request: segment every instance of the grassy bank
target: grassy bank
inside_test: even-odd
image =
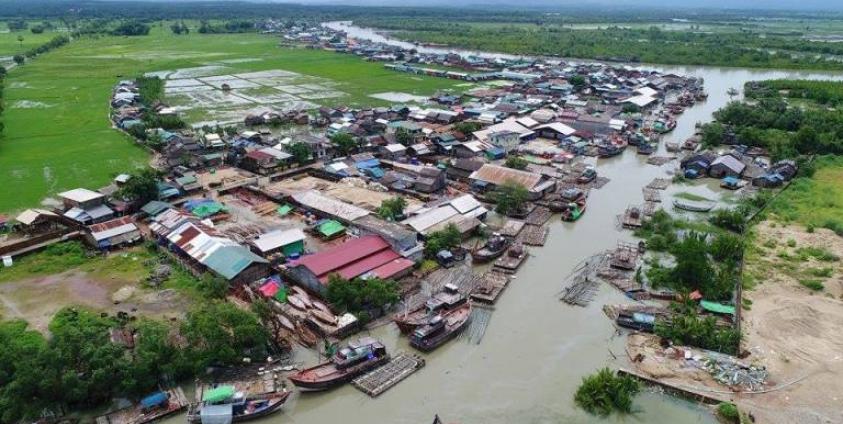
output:
[[[796,179],[789,188],[774,200],[769,207],[769,211],[784,221],[800,223],[808,227],[823,227],[831,229],[839,234],[843,234],[843,157],[826,156],[818,158],[815,162],[817,169],[813,177],[809,178],[805,177]]]
[[[276,38],[257,34],[173,35],[166,26],[155,25],[148,37],[109,37],[83,38],[11,71],[7,79],[5,124],[5,134],[0,143],[0,212],[8,212],[37,205],[42,198],[60,191],[81,186],[93,188],[106,184],[113,175],[144,164],[148,159],[148,155],[120,133],[110,128],[108,103],[112,87],[120,78],[130,78],[144,72],[214,65],[223,65],[228,73],[281,69],[334,81],[347,96],[335,100],[351,104],[385,104],[367,96],[378,92],[395,91],[427,95],[438,89],[455,87],[457,81],[419,77],[387,71],[381,64],[365,62],[354,56],[311,50],[278,48]]]

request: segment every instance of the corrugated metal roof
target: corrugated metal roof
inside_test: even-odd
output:
[[[471,174],[469,178],[473,180],[478,180],[490,183],[496,185],[501,185],[508,181],[511,181],[528,189],[532,189],[542,179],[541,175],[525,171],[518,170],[491,164],[484,164],[481,168]]]
[[[351,240],[333,248],[310,255],[305,256],[298,261],[297,265],[306,267],[314,274],[319,277],[323,276],[357,261],[381,251],[390,248],[388,244],[381,236],[371,235]]]
[[[262,235],[252,242],[257,248],[263,252],[270,251],[305,239],[305,234],[301,229],[295,228],[293,229],[273,231]]]
[[[415,262],[405,258],[396,258],[370,271],[369,273],[381,279],[388,279],[413,267]]]
[[[293,194],[292,198],[301,205],[350,222],[369,214],[370,212],[361,208],[321,194],[314,190],[309,190],[302,192]]]
[[[356,261],[350,263],[344,267],[335,270],[330,273],[320,276],[320,282],[326,283],[330,274],[336,273],[346,279],[352,279],[368,272],[401,257],[397,253],[390,249],[386,249]]]
[[[407,219],[403,223],[410,226],[416,231],[421,233],[429,228],[454,216],[460,214],[453,206],[448,205],[428,210],[420,214]]]
[[[101,194],[84,188],[78,188],[60,193],[59,192],[59,196],[65,199],[80,203],[81,203],[105,197]]]
[[[477,208],[483,205],[471,195],[467,194],[456,198],[450,201],[450,205],[456,209],[459,213],[464,214]]]
[[[97,241],[103,240],[120,235],[126,234],[134,231],[138,231],[138,227],[136,226],[132,217],[130,216],[126,216],[124,217],[89,226],[88,228],[93,238]]]

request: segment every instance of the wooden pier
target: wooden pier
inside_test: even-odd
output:
[[[517,270],[526,260],[528,256],[528,252],[521,245],[515,244],[508,249],[504,254],[494,262],[493,269],[503,273],[514,274]]]
[[[95,418],[95,424],[142,424],[158,420],[180,411],[187,407],[189,403],[181,387],[177,387],[166,391],[168,398],[167,403],[165,407],[157,408],[150,411],[145,410],[139,405],[132,406],[115,411]]]
[[[521,232],[525,225],[525,223],[521,221],[509,219],[497,232],[501,235],[505,237],[509,237],[514,238],[518,236]]]
[[[648,164],[657,166],[661,166],[672,161],[677,158],[674,156],[650,156],[647,160]]]
[[[419,356],[414,354],[400,353],[386,364],[353,380],[352,385],[358,389],[372,397],[378,396],[415,372],[425,366],[425,360]]]
[[[544,246],[549,233],[549,228],[545,225],[538,226],[532,225],[526,225],[518,238],[523,244],[533,246]]]
[[[629,206],[626,210],[623,216],[622,221],[622,227],[628,229],[636,229],[642,227],[643,223],[643,217],[644,215],[640,207],[635,206]]]

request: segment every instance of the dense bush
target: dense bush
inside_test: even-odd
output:
[[[111,32],[112,35],[123,36],[144,36],[149,34],[150,28],[149,26],[140,22],[134,21],[127,21],[120,24],[115,28]]]
[[[626,413],[632,412],[632,404],[634,396],[640,391],[640,383],[631,376],[623,376],[615,375],[609,368],[603,368],[595,374],[585,377],[576,392],[574,399],[577,405],[593,415],[607,416],[614,411]]]
[[[363,279],[359,278],[349,281],[333,273],[329,278],[326,298],[337,310],[350,312],[364,322],[374,313],[381,311],[386,307],[398,301],[399,299],[396,282],[392,280],[384,280],[377,278]]]
[[[430,233],[426,238],[425,241],[424,253],[427,258],[431,259],[435,258],[436,254],[440,251],[454,248],[460,245],[461,241],[461,235],[457,227],[453,224],[448,224],[444,229]]]
[[[676,344],[687,345],[734,355],[738,353],[741,334],[737,329],[730,327],[719,327],[714,317],[701,318],[691,312],[684,314],[676,315],[668,320],[656,320],[655,334]]]

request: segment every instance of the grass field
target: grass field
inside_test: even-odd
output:
[[[142,73],[221,64],[231,73],[280,69],[333,81],[347,96],[338,100],[357,105],[379,105],[385,102],[367,97],[371,94],[390,91],[429,95],[439,89],[455,88],[459,81],[421,77],[387,71],[381,64],[365,62],[354,56],[314,50],[278,48],[276,38],[255,34],[203,35],[176,36],[156,25],[150,36],[82,38],[11,71],[7,79],[5,123],[6,129],[0,147],[0,212],[10,212],[37,205],[45,196],[80,186],[95,188],[106,184],[113,175],[143,164],[148,160],[148,155],[120,133],[110,128],[108,104],[112,87],[120,78],[131,78]]]
[[[829,228],[843,235],[843,179],[843,157],[820,157],[816,160],[817,170],[813,178],[799,178],[780,196],[774,200],[770,206],[770,211],[785,220],[799,223],[808,226]]]

